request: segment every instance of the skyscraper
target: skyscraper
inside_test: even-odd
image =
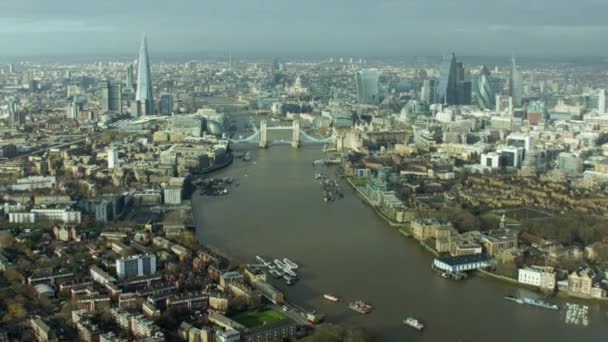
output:
[[[107,81],[103,81],[100,83],[100,87],[102,102],[102,112],[120,112],[122,109],[122,84]]]
[[[159,103],[160,110],[160,114],[163,115],[170,115],[173,113],[174,101],[174,95],[172,94],[162,94],[160,97],[160,105]]]
[[[134,90],[133,69],[133,65],[131,64],[129,64],[126,69],[126,86],[131,92]]]
[[[435,102],[447,104],[456,104],[456,88],[458,73],[455,55],[453,52],[450,56],[445,56],[440,66],[440,72],[436,94]]]
[[[357,91],[358,103],[363,104],[372,105],[377,103],[379,91],[378,90],[378,85],[379,73],[377,69],[367,69],[359,71],[355,74],[356,87]]]
[[[521,74],[518,69],[516,63],[514,55],[512,58],[512,63],[509,87],[510,93],[513,99],[514,106],[519,107],[522,105],[523,95],[523,89],[522,78]]]
[[[493,83],[489,70],[483,65],[478,75],[474,76],[472,82],[472,99],[474,103],[478,106],[483,109],[495,109],[495,104],[496,94],[494,90]]]
[[[426,79],[423,81],[423,85],[421,89],[421,101],[425,102],[427,104],[432,104],[435,98],[436,83],[435,80],[430,79]]]
[[[13,99],[9,101],[8,106],[8,126],[11,128],[15,128],[19,123],[19,113],[17,107],[17,99]]]
[[[599,114],[603,114],[606,113],[606,94],[605,89],[601,89],[599,90],[598,99],[598,112]]]
[[[146,35],[144,34],[141,44],[139,54],[138,66],[137,87],[136,94],[137,112],[138,116],[143,116],[151,114],[154,114],[154,106],[152,89],[150,65],[149,60]]]
[[[457,61],[454,52],[449,56],[445,56],[440,66],[440,72],[437,89],[435,93],[435,102],[450,105],[469,105],[471,102],[471,82],[467,80],[463,63]]]

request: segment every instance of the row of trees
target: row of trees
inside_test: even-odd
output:
[[[565,245],[570,245],[574,243],[580,243],[586,245],[608,238],[608,219],[601,217],[573,211],[565,214],[547,219],[537,220],[532,219],[522,221],[521,230],[548,240],[556,241]]]

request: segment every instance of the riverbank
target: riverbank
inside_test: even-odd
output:
[[[347,181],[349,185],[353,188],[359,197],[368,205],[373,208],[376,213],[386,222],[392,227],[399,227],[398,232],[405,237],[409,238],[412,237],[411,231],[407,225],[395,222],[386,216],[373,202],[351,179],[352,178],[339,174],[337,170],[336,173]],[[528,288],[527,286],[520,284],[517,279],[499,274],[483,269],[478,269],[477,271],[484,275],[511,285],[514,285],[518,288]],[[557,291],[558,296],[566,298],[573,298],[591,300],[596,300],[599,302],[604,302],[608,301],[608,298],[597,298],[568,293],[567,291]],[[439,254],[432,246],[427,245],[424,241],[420,241],[419,245],[434,256],[438,258]]]
[[[360,188],[353,183],[349,177],[344,176],[343,178],[347,181],[356,192],[360,198],[364,200],[364,202],[372,208],[384,221],[388,223],[391,227],[400,228],[399,230],[404,236],[404,228],[408,228],[408,225],[394,221],[385,215],[380,208],[376,205],[374,203]]]

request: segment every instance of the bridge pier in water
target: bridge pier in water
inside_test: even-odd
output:
[[[259,143],[259,147],[262,148],[267,148],[268,144],[267,139],[267,125],[266,120],[261,120],[260,124]]]
[[[293,120],[293,128],[292,143],[292,147],[295,148],[299,148],[300,144],[300,127],[299,120]]]

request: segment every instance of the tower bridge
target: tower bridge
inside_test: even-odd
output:
[[[257,143],[260,148],[265,148],[270,145],[283,144],[291,144],[292,148],[297,148],[304,144],[325,144],[333,141],[333,135],[325,138],[315,138],[300,129],[300,124],[298,120],[294,120],[291,126],[268,126],[266,120],[261,120],[259,130],[254,124],[254,132],[249,136],[236,139],[232,138],[228,140],[232,143]],[[291,140],[281,139],[268,139],[268,131],[287,131],[292,129],[292,136]]]

